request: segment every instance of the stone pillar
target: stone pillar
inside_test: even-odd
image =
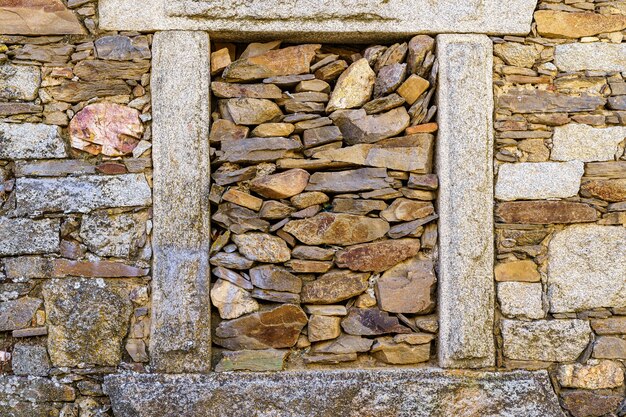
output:
[[[439,131],[436,155],[437,172],[440,178],[439,205],[439,317],[440,322],[439,341],[439,365],[448,368],[477,368],[495,365],[494,330],[494,298],[493,265],[494,258],[493,203],[493,134],[492,126],[493,102],[492,69],[493,57],[491,40],[485,35],[440,35],[436,38],[439,67],[439,84],[438,97]]]
[[[210,208],[209,204],[210,174],[209,153],[210,85],[210,49],[208,33],[189,31],[169,31],[156,33],[153,40],[152,95],[154,176],[153,180],[154,220],[153,241],[152,325],[150,344],[151,364],[156,372],[210,372],[211,342],[210,315],[210,272],[208,256],[210,247]]]

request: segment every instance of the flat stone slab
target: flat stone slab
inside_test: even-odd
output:
[[[67,156],[64,142],[61,136],[61,131],[58,126],[42,124],[25,123],[21,124],[7,123],[0,123],[0,159],[12,159],[63,158]]]
[[[472,415],[489,416],[564,417],[546,371],[531,372],[523,371],[504,373],[461,371],[447,371],[429,368],[407,370],[357,370],[263,373],[217,373],[205,375],[156,375],[140,374],[110,375],[105,377],[104,391],[110,396],[115,415],[127,417],[203,417],[254,416],[261,417],[367,416],[371,417],[404,416],[418,417]]]
[[[469,0],[461,2],[454,0],[343,0],[332,2],[312,2],[308,0],[269,1],[243,0],[235,3],[225,0],[146,0],[139,2],[123,0],[101,0],[99,4],[100,27],[105,30],[200,30],[220,32],[220,38],[225,37],[229,39],[276,38],[295,40],[336,41],[359,41],[389,38],[420,33],[495,33],[525,34],[529,32],[536,0],[512,0],[505,2],[498,0]]]
[[[574,196],[578,193],[582,176],[584,172],[584,164],[579,161],[571,161],[567,162],[510,163],[501,164],[495,189],[495,197],[500,200],[508,201],[515,200],[539,200],[551,198],[565,198]]]
[[[613,44],[597,42],[591,43],[576,43],[557,45],[555,51],[555,64],[560,70],[565,72],[587,70],[597,70],[611,72],[621,72],[626,71],[626,44]]]
[[[626,127],[622,126],[618,126],[603,128],[598,128],[583,124],[576,124],[572,123],[564,126],[559,126],[555,127],[553,139],[553,147],[551,153],[551,159],[557,161],[571,161],[576,160],[585,162],[602,161],[613,161],[619,150],[619,145],[626,137]],[[626,55],[626,48],[623,53]]]

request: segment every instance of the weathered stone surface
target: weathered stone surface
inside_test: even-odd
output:
[[[373,211],[383,210],[388,207],[384,201],[346,198],[334,198],[332,204],[332,211],[337,212],[361,215],[365,215]]]
[[[437,42],[440,81],[438,96],[439,131],[437,147],[437,165],[440,178],[438,209],[442,219],[439,223],[439,311],[440,329],[438,345],[439,365],[443,367],[478,367],[493,366],[495,359],[493,328],[494,281],[493,276],[493,136],[492,125],[493,103],[492,67],[493,57],[491,40],[485,36],[438,35]],[[472,303],[459,305],[458,300],[472,300]]]
[[[560,93],[542,90],[521,90],[511,90],[506,93],[499,95],[497,104],[498,108],[511,111],[515,113],[539,113],[572,112],[593,111],[606,104],[607,99],[600,96],[583,93],[574,96]]]
[[[622,359],[626,358],[626,340],[616,336],[601,336],[596,339],[593,348],[593,357],[603,359]]]
[[[413,74],[396,90],[398,94],[405,99],[406,103],[410,105],[414,104],[421,95],[426,91],[427,91],[430,85],[429,81],[417,75]]]
[[[497,264],[494,271],[496,281],[503,282],[539,282],[541,279],[537,266],[532,260],[523,260],[519,261],[515,261]]]
[[[266,290],[255,288],[251,293],[252,297],[259,299],[268,301],[276,303],[282,303],[299,304],[301,300],[299,295],[293,293],[277,291]]]
[[[222,151],[225,153],[220,157],[220,161],[237,163],[244,162],[266,162],[290,156],[292,156],[291,151],[302,149],[302,144],[298,138],[286,138],[278,137],[276,138],[266,138],[259,140],[256,138],[235,140],[222,142]]]
[[[224,70],[223,77],[228,82],[235,82],[255,80],[279,76],[308,73],[310,64],[317,50],[322,46],[318,44],[310,44],[289,47],[276,50],[271,50],[262,54],[237,60],[231,64]]]
[[[626,334],[626,317],[616,316],[603,319],[591,319],[591,325],[595,333],[602,335],[611,334]]]
[[[577,160],[585,162],[600,161],[613,161],[618,151],[618,146],[626,137],[626,127],[619,127],[597,128],[588,125],[580,124],[568,124],[568,125],[556,127],[554,131],[553,140],[553,147],[551,153],[551,160],[566,161]]]
[[[130,94],[131,90],[126,81],[118,80],[81,81],[68,81],[56,86],[51,87],[47,89],[50,94],[54,99],[65,102],[74,103],[93,99],[95,97],[104,97]]]
[[[118,374],[105,377],[105,391],[111,396],[114,414],[129,417],[145,417],[157,415],[164,417],[178,417],[185,406],[194,416],[203,417],[232,414],[234,408],[246,414],[254,414],[262,402],[266,413],[281,414],[287,409],[292,417],[307,417],[313,415],[407,415],[418,417],[441,415],[462,415],[470,410],[478,415],[522,415],[526,417],[563,417],[562,412],[546,371],[483,372],[457,371],[451,372],[433,368],[420,369],[311,371],[275,373],[186,375]]]
[[[600,307],[626,307],[626,264],[622,261],[626,256],[626,228],[620,227],[589,225],[576,225],[556,233],[550,243],[548,253],[548,297],[550,301],[550,311],[555,313],[588,310]]]
[[[567,201],[517,201],[515,202],[506,202],[498,204],[496,210],[496,216],[498,220],[505,223],[536,224],[573,223],[595,222],[598,218],[598,212],[591,206],[587,204]]]
[[[0,159],[21,159],[54,158],[63,158],[67,156],[63,139],[62,139],[59,127],[51,125],[26,123],[18,124],[0,123]]]
[[[315,342],[334,339],[340,336],[341,332],[341,318],[339,317],[318,315],[313,315],[309,318],[307,335],[310,342]]]
[[[327,203],[330,199],[327,195],[321,192],[314,191],[304,193],[294,196],[290,200],[291,204],[295,207],[299,209],[303,209],[312,206],[317,205],[321,205]]]
[[[594,389],[616,388],[624,384],[624,371],[619,362],[607,360],[595,360],[591,359],[584,365],[580,363],[560,365],[557,372],[557,377],[559,384],[563,387],[571,388]]]
[[[122,339],[127,333],[132,307],[128,294],[128,289],[120,285],[98,279],[67,278],[62,280],[50,280],[43,285],[43,294],[46,308],[48,325],[48,349],[53,365],[75,367],[82,363],[106,366],[117,366],[121,360],[122,350]]]
[[[32,403],[59,402],[65,402],[74,401],[76,397],[76,392],[71,386],[65,385],[56,380],[50,378],[34,377],[26,377],[12,376],[4,374],[0,378],[0,387],[2,388],[0,411],[5,412],[4,406],[8,405],[7,415],[11,416],[11,413],[16,409],[11,409],[11,402],[18,401],[24,401]],[[17,417],[29,416],[33,415],[26,413],[22,414],[17,413]],[[35,414],[37,417],[51,415],[49,414]],[[24,410],[18,406],[16,410],[21,411]]]
[[[365,58],[362,58],[351,65],[342,74],[337,81],[325,111],[329,113],[339,109],[350,109],[360,107],[370,100],[374,86],[376,75]]]
[[[95,40],[94,44],[97,57],[101,59],[110,60],[124,60],[147,59],[151,58],[150,48],[147,36],[137,36],[131,37],[120,35],[111,35],[101,37]]]
[[[16,179],[17,208],[30,213],[35,212],[88,212],[97,208],[118,207],[147,206],[151,203],[151,190],[143,174],[125,174],[113,176],[94,176],[88,175],[77,177],[55,178],[20,178]]]
[[[346,214],[321,213],[313,217],[307,219],[290,221],[284,226],[283,230],[291,234],[297,239],[303,243],[309,245],[335,244],[336,245],[351,245],[373,241],[385,235],[389,229],[389,225],[385,220]]]
[[[373,356],[377,359],[388,364],[402,365],[426,362],[430,359],[430,343],[426,344],[412,346],[406,343],[396,343],[391,340],[378,339],[371,350]]]
[[[131,277],[139,277],[148,275],[149,269],[135,267],[119,262],[107,260],[83,261],[77,261],[60,258],[49,258],[33,256],[29,257],[6,258],[4,261],[7,276],[13,279],[29,279],[58,278],[72,276],[110,278]]]
[[[281,89],[272,84],[240,84],[221,82],[211,82],[211,90],[215,96],[222,98],[243,98],[266,99],[280,99],[282,95]],[[282,135],[272,135],[275,136],[284,136]]]
[[[598,417],[609,414],[617,409],[620,403],[624,398],[620,395],[603,394],[591,391],[571,391],[562,393],[563,404],[565,408],[571,412],[574,417],[587,417],[591,416]]]
[[[502,320],[502,332],[504,347],[504,354],[508,359],[547,361],[560,362],[575,361],[585,348],[589,342],[591,330],[587,321],[579,320],[545,320],[528,322],[509,320]]]
[[[274,137],[286,137],[290,135],[294,132],[295,128],[294,124],[286,123],[265,123],[257,126],[251,133],[251,137],[261,137],[265,138]]]
[[[327,316],[343,316],[347,315],[347,308],[343,305],[304,305],[303,308],[306,313],[314,315]]]
[[[373,344],[373,340],[357,336],[343,334],[334,340],[321,343],[316,343],[311,350],[316,353],[341,354],[346,354],[364,352],[368,352]]]
[[[331,304],[348,299],[364,292],[368,287],[368,281],[370,274],[364,273],[356,273],[345,270],[337,270],[326,273],[313,281],[305,282],[302,287],[301,298],[303,303],[318,304]]]
[[[255,211],[259,211],[262,207],[263,203],[263,200],[244,192],[238,190],[233,188],[232,187],[222,195],[222,200],[225,201],[231,202],[238,205]]]
[[[410,221],[425,217],[434,213],[434,208],[431,202],[421,202],[403,198],[400,198],[393,201],[391,205],[380,213],[381,217],[389,222]]]
[[[15,300],[0,302],[0,331],[6,331],[24,328],[29,325],[35,313],[41,304],[42,300],[30,297],[22,297]]]
[[[404,98],[395,93],[375,99],[365,104],[362,108],[369,115],[376,114],[391,110],[404,104],[405,102]]]
[[[614,15],[608,15],[596,13],[571,13],[563,11],[551,10],[538,10],[534,15],[537,25],[537,30],[541,36],[554,37],[579,38],[603,33],[620,31],[626,28],[626,16],[616,14]]]
[[[211,370],[211,338],[209,288],[210,278],[208,254],[210,249],[210,221],[209,204],[210,177],[208,128],[210,119],[209,86],[210,82],[209,63],[209,39],[207,33],[193,32],[161,32],[154,35],[151,86],[152,93],[154,184],[153,274],[152,289],[152,328],[149,348],[152,368],[157,372],[205,372]]]
[[[378,98],[394,92],[402,83],[406,77],[406,71],[407,63],[399,64],[389,65],[381,68],[376,77],[374,88],[374,98]]]
[[[540,319],[546,317],[543,308],[542,296],[543,292],[541,283],[513,282],[500,282],[497,286],[497,294],[503,316],[513,318]]]
[[[71,146],[95,155],[101,154],[109,156],[121,156],[131,153],[141,139],[143,132],[143,125],[139,117],[140,113],[135,109],[113,103],[102,102],[86,106],[71,119],[69,127]]]
[[[291,257],[289,248],[284,240],[278,237],[272,235],[261,233],[247,233],[232,236],[233,241],[237,246],[241,254],[247,258],[254,261],[272,263],[280,263],[288,261]]]
[[[283,370],[285,361],[290,351],[287,350],[266,349],[268,350],[253,350],[223,351],[222,358],[215,368],[215,372],[242,371],[251,371],[255,372],[274,371],[279,371]]]
[[[146,60],[134,62],[113,61],[93,60],[87,60],[80,62],[74,66],[73,71],[76,76],[85,81],[102,81],[112,79],[117,79],[140,80],[144,74],[148,73],[150,68],[150,62]]]
[[[15,344],[12,354],[12,370],[15,375],[30,376],[47,376],[50,368],[50,363],[46,347],[44,346],[35,345]]]
[[[7,100],[33,100],[37,97],[37,93],[41,80],[41,76],[39,68],[35,66],[21,66],[8,64],[0,65],[0,98]],[[3,19],[0,15],[0,21]]]
[[[114,215],[110,215],[105,212],[98,212],[83,217],[80,230],[80,236],[92,252],[100,256],[109,256],[121,258],[127,258],[131,256],[135,256],[145,243],[146,239],[146,222],[148,219],[147,213],[123,213]]]
[[[257,287],[268,290],[283,291],[294,293],[300,293],[302,286],[302,280],[284,269],[273,265],[263,265],[250,269],[249,273],[252,284]]]
[[[494,45],[494,55],[502,58],[505,63],[512,66],[532,68],[535,62],[539,57],[539,53],[534,45],[527,45],[515,42],[506,42],[504,43]]]
[[[59,235],[60,221],[57,219],[45,219],[37,220],[17,218],[10,218],[0,217],[0,255],[4,256],[9,255],[35,254],[58,252],[60,240]]]
[[[73,34],[84,34],[84,29],[73,12],[67,8],[61,0],[15,0],[3,3],[0,7],[0,26],[4,35],[50,35]]]
[[[342,319],[341,326],[345,332],[352,335],[365,336],[380,335],[390,333],[410,333],[410,329],[399,324],[398,318],[376,308],[350,308],[346,317]]]
[[[436,279],[432,261],[426,260],[410,259],[384,272],[376,283],[375,288],[378,305],[382,310],[394,313],[429,313],[434,307],[434,298]]]
[[[626,179],[611,179],[607,180],[593,180],[584,182],[581,187],[581,194],[585,196],[589,196],[602,199],[611,202],[617,202],[626,201]]]
[[[386,170],[382,168],[364,168],[355,170],[331,172],[316,172],[309,177],[309,182],[305,191],[316,191],[340,193],[343,192],[355,192],[369,190],[376,190],[388,187]]]
[[[19,114],[28,114],[39,113],[43,111],[43,106],[36,104],[31,103],[13,102],[0,102],[0,116],[9,116]]]
[[[417,255],[420,248],[420,243],[419,239],[399,239],[397,240],[387,240],[356,245],[337,252],[335,262],[341,268],[348,268],[352,270],[366,272],[382,272],[413,256]]]
[[[296,344],[300,332],[307,322],[307,316],[298,306],[290,304],[284,304],[269,310],[258,312],[233,320],[221,322],[215,331],[214,343],[231,350],[251,349],[255,350],[273,348],[289,348]]]
[[[219,279],[213,286],[210,293],[212,305],[217,308],[222,319],[234,319],[248,313],[251,313],[259,310],[259,304],[251,297],[249,292],[244,289],[225,280]]]
[[[578,194],[581,179],[584,172],[584,165],[580,160],[560,163],[552,162],[530,163],[516,163],[504,164],[500,166],[494,195],[498,199],[507,201],[521,199],[530,199],[567,198]]]
[[[300,193],[306,188],[310,177],[307,171],[300,169],[293,169],[281,173],[264,176],[253,179],[250,184],[250,189],[264,197],[277,199],[288,198]]]
[[[239,125],[256,125],[267,122],[274,121],[282,115],[280,108],[272,101],[265,99],[243,98],[236,98],[232,99],[227,99],[227,105],[228,111],[234,122]]]
[[[209,141],[212,143],[224,141],[237,140],[246,138],[249,132],[249,128],[245,126],[239,126],[228,120],[224,119],[219,119],[213,123],[212,122]]]
[[[227,253],[221,252],[211,258],[210,259],[210,264],[213,265],[228,268],[241,270],[245,270],[250,268],[254,265],[254,261],[248,259],[236,253]]]
[[[331,114],[331,118],[341,131],[344,139],[347,144],[351,145],[359,143],[374,143],[383,139],[392,137],[398,135],[408,127],[410,122],[410,117],[406,110],[406,108],[402,106],[381,114],[367,115],[364,109],[354,110],[342,110]]]

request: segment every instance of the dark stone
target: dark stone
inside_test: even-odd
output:
[[[529,224],[579,223],[586,222],[595,222],[598,218],[598,213],[592,206],[582,203],[562,201],[520,201],[516,202],[507,202],[498,204],[496,210],[496,217],[498,221],[506,223]]]
[[[365,336],[380,335],[390,333],[412,333],[410,329],[399,324],[398,318],[376,308],[351,308],[346,316],[342,321],[341,326],[346,333],[353,335]]]
[[[620,403],[624,398],[620,395],[607,395],[592,391],[569,391],[561,394],[565,408],[571,412],[574,417],[600,417],[615,411]]]

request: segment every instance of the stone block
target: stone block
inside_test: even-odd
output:
[[[531,361],[545,361],[560,362],[575,361],[587,346],[592,332],[588,322],[581,320],[545,320],[529,322],[510,320],[501,321],[501,326],[504,348],[504,356],[509,359]]]
[[[98,208],[145,206],[151,205],[151,190],[144,174],[125,174],[112,176],[97,176],[87,175],[78,177],[56,178],[17,178],[16,183],[17,207],[18,211],[30,214],[45,212],[76,212],[87,213]]]
[[[594,207],[588,204],[568,201],[547,201],[525,201],[503,202],[498,204],[496,210],[496,221],[505,223],[522,224],[554,224],[595,222],[598,218],[599,213]]]
[[[107,256],[121,258],[127,258],[136,255],[146,242],[146,223],[148,219],[148,212],[133,213],[109,214],[104,211],[99,211],[83,217],[79,234],[83,241],[90,251],[100,256]]]
[[[21,159],[54,158],[63,158],[67,156],[64,142],[60,135],[60,129],[58,126],[28,123],[18,124],[0,123],[0,159]]]
[[[565,198],[577,195],[580,188],[581,179],[584,172],[584,165],[580,160],[562,163],[552,162],[530,163],[508,163],[500,165],[495,191],[496,199],[507,201],[514,200],[532,199]]]
[[[61,280],[55,279],[47,281],[42,288],[46,308],[48,325],[48,350],[53,365],[59,367],[76,367],[82,364],[109,366],[117,366],[122,359],[122,340],[128,331],[132,306],[129,296],[129,289],[122,284],[108,282],[102,279],[67,278]]]
[[[561,386],[568,388],[599,389],[616,388],[622,386],[624,382],[624,370],[619,362],[607,360],[595,360],[591,359],[585,365],[580,363],[560,365],[557,371],[557,378]]]
[[[598,128],[583,124],[567,124],[569,125],[555,127],[553,138],[553,147],[551,153],[551,159],[558,161],[571,161],[576,160],[585,162],[600,161],[613,161],[618,153],[619,144],[626,139],[626,127],[620,126],[604,128]]]
[[[497,288],[498,298],[503,316],[514,318],[539,319],[546,317],[543,310],[542,293],[543,295],[541,283],[509,282],[499,282]]]
[[[48,219],[36,220],[20,218],[10,218],[0,217],[0,256],[30,254],[38,254],[58,252],[60,240],[59,235],[60,223],[59,219]]]
[[[626,43],[617,44],[597,42],[591,43],[572,43],[555,46],[555,64],[562,72],[569,72],[589,70],[594,70],[610,72],[621,72],[626,71],[626,61],[623,56],[626,56]]]
[[[550,311],[554,313],[572,312],[605,307],[619,308],[626,307],[626,263],[626,229],[622,227],[591,225],[576,225],[567,228],[555,234],[549,245],[548,254],[548,297],[550,304]]]
[[[73,12],[67,8],[61,0],[17,0],[6,2],[0,7],[0,27],[2,27],[2,33],[6,35],[12,34],[21,35],[50,35],[73,34],[84,34],[84,29]]]
[[[30,377],[4,375],[0,375],[0,411],[3,411],[2,407],[8,400],[17,401],[22,401],[34,403],[55,402],[65,402],[74,401],[76,397],[75,389],[52,379],[32,376]],[[30,414],[17,414],[20,416],[30,416]]]
[[[259,415],[259,404],[263,405],[263,415],[284,415],[287,409],[289,417],[332,416],[405,416],[420,417],[473,415],[488,416],[564,417],[546,371],[483,372],[459,371],[454,372],[431,368],[422,369],[308,371],[298,372],[250,373],[216,373],[201,375],[119,374],[105,377],[104,390],[110,395],[114,414],[126,417],[179,417],[184,409],[186,414],[198,417],[229,416],[236,410],[239,415]]]
[[[492,67],[493,56],[491,40],[483,35],[438,35],[437,40],[440,79],[447,81],[440,83],[438,94],[439,133],[436,153],[437,164],[440,177],[439,200],[439,309],[440,319],[439,364],[443,367],[484,367],[494,365],[495,359],[493,335],[494,280],[493,275],[493,146],[492,116],[493,112]],[[457,300],[472,300],[472,302],[460,304]],[[473,108],[468,113],[465,108]]]
[[[210,95],[210,56],[209,37],[205,32],[158,32],[153,39],[152,93],[154,185],[153,271],[152,294],[152,329],[149,347],[153,369],[159,372],[209,372],[211,365],[211,353],[209,275],[210,225],[209,195],[210,187],[209,149]],[[129,3],[125,3],[114,14],[122,13]],[[141,13],[153,9],[143,4]]]
[[[12,354],[12,370],[15,375],[30,376],[47,376],[50,368],[50,362],[48,356],[47,350],[45,346],[19,344],[15,344]]]
[[[37,93],[41,80],[40,68],[36,66],[20,66],[8,64],[0,65],[0,98],[8,100],[23,100],[27,101],[37,99]]]
[[[0,332],[11,330],[20,329],[28,326],[30,323],[41,303],[40,299],[27,296],[10,301],[0,302]]]

